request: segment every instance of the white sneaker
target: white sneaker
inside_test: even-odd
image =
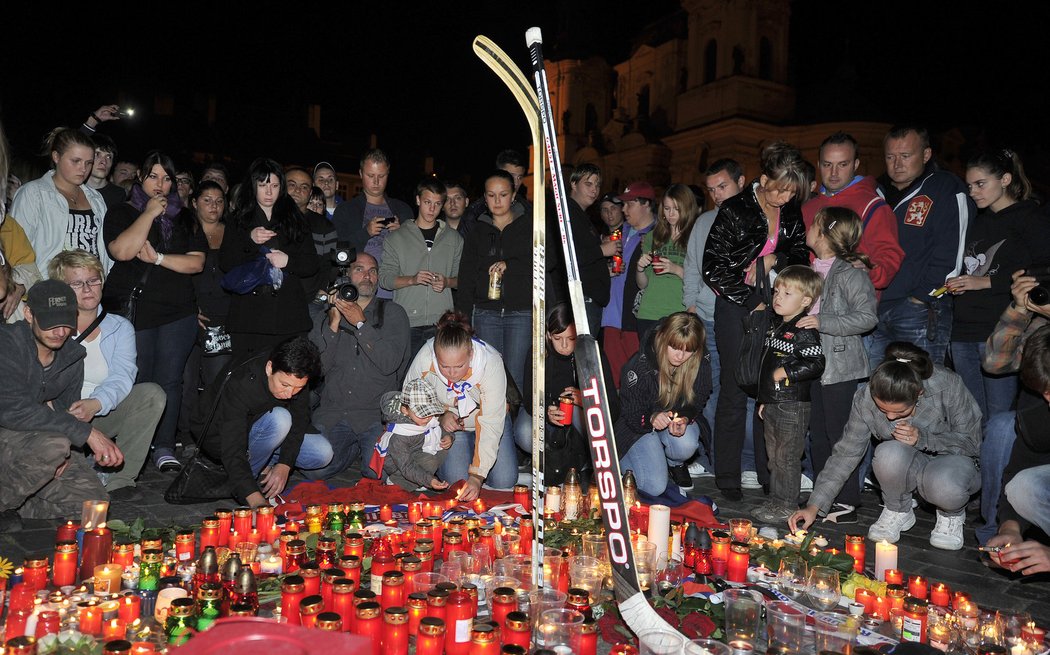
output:
[[[936,524],[930,535],[930,544],[937,548],[945,550],[960,550],[964,543],[963,532],[965,518],[965,511],[954,515],[949,515],[937,509],[937,519]]]
[[[868,538],[873,541],[886,541],[890,543],[895,543],[899,540],[901,531],[907,531],[915,525],[915,517],[913,511],[903,512],[897,512],[884,508],[878,520],[869,527]]]
[[[813,491],[813,480],[803,473],[800,480],[801,484],[800,489],[802,491]]]
[[[714,474],[705,467],[699,461],[695,461],[688,465],[688,472],[690,476],[696,478],[709,477],[713,477]]]
[[[753,471],[743,471],[741,474],[741,489],[756,490],[763,488],[758,479],[757,473]]]

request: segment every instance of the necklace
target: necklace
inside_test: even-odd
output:
[[[75,206],[80,193],[80,188],[74,185],[72,195],[68,194],[56,185],[56,189],[58,189],[62,195],[68,199],[70,205]]]

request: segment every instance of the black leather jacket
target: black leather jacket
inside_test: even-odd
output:
[[[810,387],[813,382],[819,380],[825,367],[825,357],[822,350],[819,331],[812,329],[799,329],[795,323],[806,314],[801,314],[790,321],[783,322],[779,316],[774,316],[771,333],[767,336],[763,353],[758,395],[758,403],[774,403],[792,401],[810,402]],[[786,381],[775,385],[773,378],[774,370],[784,367],[788,377]]]
[[[703,257],[703,279],[719,296],[736,304],[754,307],[759,303],[757,297],[752,299],[754,288],[744,283],[744,271],[762,250],[768,233],[768,223],[755,194],[755,184],[722,203],[710,232]],[[805,242],[805,230],[800,205],[795,199],[781,208],[778,240],[775,252],[777,260],[773,269],[777,271],[792,264],[808,264],[808,252]]]

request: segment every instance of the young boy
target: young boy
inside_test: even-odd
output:
[[[434,474],[442,464],[453,441],[452,434],[443,432],[439,420],[445,410],[432,386],[418,378],[405,383],[403,391],[385,393],[381,399],[386,429],[378,439],[369,466],[382,478],[385,463],[390,484],[395,484],[407,491],[414,491],[424,487],[436,490],[446,489],[450,483],[438,479]]]
[[[770,473],[770,499],[751,513],[761,523],[782,524],[798,507],[798,496],[800,492],[801,461],[810,417],[810,383],[821,378],[826,363],[817,329],[799,329],[795,323],[807,314],[815,299],[820,298],[823,281],[819,274],[806,266],[794,265],[782,270],[774,284],[772,308],[775,315],[764,347],[758,395],[759,412],[764,422],[764,435]]]

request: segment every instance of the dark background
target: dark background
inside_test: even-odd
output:
[[[76,125],[99,105],[119,99],[138,111],[134,119],[102,128],[117,141],[121,156],[136,159],[157,146],[187,161],[225,155],[237,180],[247,160],[265,154],[288,164],[330,159],[343,171],[356,170],[356,160],[373,135],[393,159],[392,190],[401,195],[414,186],[429,155],[439,176],[477,178],[491,168],[496,152],[505,147],[528,148],[528,133],[513,97],[471,51],[471,40],[480,32],[492,38],[527,69],[524,31],[535,24],[544,28],[546,57],[600,55],[613,64],[626,60],[648,25],[684,22],[684,12],[675,1],[612,2],[565,0],[561,2],[211,3],[81,5],[64,13],[54,5],[5,7],[0,113],[16,161],[45,165],[36,155],[45,131],[57,125]],[[951,2],[828,3],[795,1],[791,8],[790,81],[799,91],[795,123],[849,120],[926,123],[935,134],[957,129],[969,147],[1006,144],[1022,153],[1033,177],[1044,178],[1048,130],[1044,116],[1047,3],[982,3],[973,10]],[[306,105],[321,104],[321,140],[306,128]],[[173,98],[174,116],[158,115],[153,108],[157,93]],[[209,97],[215,97],[218,121],[209,128],[205,119]]]

